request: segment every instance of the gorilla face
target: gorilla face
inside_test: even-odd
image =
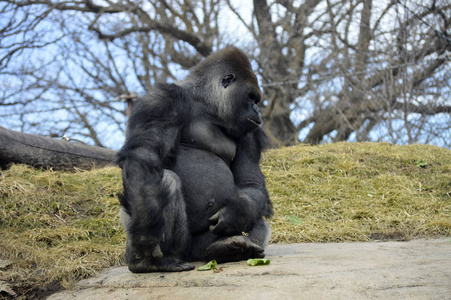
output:
[[[186,86],[188,91],[194,91],[194,100],[202,103],[206,106],[204,112],[208,113],[212,122],[224,128],[227,133],[238,138],[256,130],[262,126],[262,117],[257,105],[261,100],[262,94],[258,86],[258,81],[247,56],[241,51],[233,47],[229,47],[218,53],[209,56],[199,64],[193,68],[190,74],[182,84]]]
[[[228,130],[232,135],[241,136],[249,132],[251,132],[262,126],[262,117],[259,109],[257,105],[261,100],[261,93],[259,89],[255,75],[250,69],[247,73],[243,72],[241,74],[229,73],[223,76],[221,80],[221,86],[223,90],[224,100],[223,98],[224,104],[231,108],[227,110],[228,114],[225,118],[228,122]]]
[[[247,120],[259,127],[263,124],[261,114],[259,109],[257,105],[261,100],[261,95],[259,90],[258,94],[253,92],[249,93],[248,97],[249,101],[248,104],[250,105],[251,109],[252,110],[248,109],[246,110],[252,113],[251,114]]]

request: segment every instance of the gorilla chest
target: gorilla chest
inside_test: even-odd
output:
[[[182,145],[178,152],[175,165],[171,168],[179,177],[181,181],[184,200],[189,223],[190,232],[193,234],[204,232],[208,230],[210,223],[208,219],[212,216],[222,207],[232,199],[238,198],[238,190],[233,173],[229,165],[216,155],[208,151],[187,147]]]
[[[234,176],[230,166],[236,154],[236,143],[228,137],[218,128],[206,125],[201,122],[195,122],[186,127],[182,134],[181,144],[178,150],[177,155],[176,162],[172,169],[179,177],[182,183],[183,192],[187,213],[189,220],[190,232],[194,234],[206,231],[211,223],[207,220],[231,199],[238,196],[238,191],[235,182]]]
[[[234,158],[236,153],[236,142],[224,133],[222,129],[212,124],[202,120],[190,122],[187,126],[185,126],[182,132],[181,145],[190,148],[208,151],[216,155],[226,162],[230,167],[230,165]]]

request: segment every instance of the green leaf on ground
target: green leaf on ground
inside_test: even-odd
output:
[[[291,223],[295,225],[298,225],[302,224],[302,220],[300,218],[295,215],[288,215],[287,218],[287,220]]]
[[[197,268],[199,269],[196,270],[200,271],[217,270],[217,264],[216,260],[211,260],[211,261],[204,265]]]
[[[248,259],[247,261],[247,265],[252,266],[264,265],[268,265],[270,264],[270,260],[268,259],[264,259],[258,258],[256,259]]]
[[[429,164],[429,163],[422,159],[415,161],[415,165],[418,167],[423,168],[427,167]]]

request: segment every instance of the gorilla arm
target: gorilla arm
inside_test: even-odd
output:
[[[214,234],[221,235],[231,235],[240,234],[251,229],[256,220],[262,217],[271,217],[273,213],[272,205],[266,188],[264,175],[262,173],[259,165],[264,141],[266,137],[261,129],[248,134],[241,138],[238,144],[236,156],[232,164],[232,170],[238,190],[238,195],[236,199],[232,199],[214,215],[209,219],[212,223],[210,229]]]
[[[118,152],[117,161],[122,170],[124,193],[120,198],[121,206],[125,213],[127,236],[135,257],[151,257],[160,258],[159,244],[162,238],[165,222],[163,217],[162,210],[167,204],[170,188],[163,183],[164,163],[171,159],[179,137],[182,117],[178,116],[177,111],[181,111],[178,106],[177,91],[176,87],[161,86],[149,95],[147,99],[142,99],[136,106],[129,120],[127,139],[122,149]]]

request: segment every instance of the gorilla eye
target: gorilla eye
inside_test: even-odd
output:
[[[261,98],[259,94],[253,93],[249,93],[248,97],[250,101],[256,104],[258,104],[261,100]]]
[[[222,84],[224,88],[226,88],[232,83],[235,81],[235,75],[233,74],[229,74],[225,76],[222,79],[221,84]]]

